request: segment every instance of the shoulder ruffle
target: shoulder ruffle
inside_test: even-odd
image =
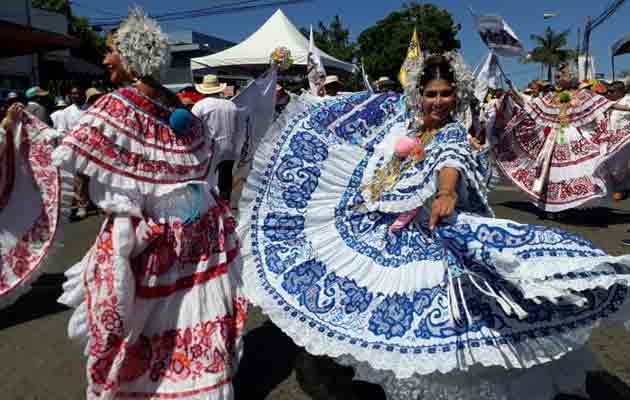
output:
[[[575,96],[575,100],[579,105],[573,107],[569,107],[564,117],[568,124],[579,127],[592,122],[600,118],[614,103],[609,101],[604,97],[581,89]],[[560,109],[554,103],[554,99],[555,95],[550,94],[541,98],[537,98],[525,103],[524,109],[528,116],[542,125],[553,127],[557,128],[561,126],[560,115]]]
[[[170,185],[180,185],[192,181],[206,181],[210,170],[212,155],[212,141],[205,133],[203,125],[199,119],[193,119],[193,124],[188,135],[176,135],[171,129],[167,121],[171,111],[132,89],[126,88],[104,96],[82,117],[74,131],[67,136],[53,155],[55,164],[72,173],[79,172],[95,179],[102,184],[124,190],[136,189],[143,194],[156,194]]]

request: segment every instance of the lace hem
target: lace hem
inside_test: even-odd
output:
[[[553,400],[559,394],[568,394],[582,396],[586,395],[585,385],[586,373],[600,369],[598,362],[592,353],[584,347],[570,353],[556,361],[526,370],[476,367],[468,371],[445,374],[438,373],[424,376],[417,375],[405,380],[397,379],[391,372],[375,370],[364,363],[357,363],[347,356],[337,360],[342,364],[355,367],[355,379],[362,380],[381,385],[387,393],[388,399],[413,400],[433,399],[438,400],[520,400],[525,397],[529,400]]]

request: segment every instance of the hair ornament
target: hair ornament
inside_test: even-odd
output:
[[[170,53],[167,35],[163,33],[157,22],[153,19],[147,16],[141,8],[136,7],[131,9],[128,16],[121,24],[113,38],[114,44],[121,57],[122,63],[125,69],[133,76],[137,78],[141,78],[150,77],[158,79],[160,74],[170,63]]]
[[[408,110],[414,117],[410,119],[417,125],[417,121],[422,120],[421,100],[423,88],[419,83],[422,78],[426,59],[431,57],[440,55],[444,57],[448,60],[450,70],[453,72],[455,89],[457,100],[453,117],[468,127],[472,122],[472,116],[471,105],[474,100],[474,93],[475,81],[472,73],[459,52],[455,51],[448,51],[450,52],[432,54],[426,57],[422,56],[412,60],[405,61],[404,67],[407,71],[408,76],[407,85],[403,88],[406,96]]]

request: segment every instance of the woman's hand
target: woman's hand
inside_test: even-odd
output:
[[[479,151],[483,148],[483,144],[481,144],[480,140],[473,136],[469,136],[468,139],[471,146],[475,151]]]
[[[11,131],[16,122],[20,120],[22,116],[23,110],[23,105],[20,103],[15,103],[10,106],[5,117],[1,123],[1,127],[7,132]]]
[[[441,219],[449,217],[454,213],[457,200],[457,194],[453,191],[440,191],[437,196],[434,200],[432,204],[431,214],[429,222],[429,229],[434,230]]]

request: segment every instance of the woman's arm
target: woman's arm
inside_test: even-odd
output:
[[[16,122],[21,118],[23,107],[23,105],[19,103],[14,103],[16,104],[11,105],[7,111],[5,118],[0,122],[0,127],[5,130],[8,134],[12,133],[12,130]]]
[[[630,112],[630,107],[616,103],[611,107],[613,110],[625,112]]]
[[[457,200],[457,196],[456,189],[459,178],[459,173],[456,168],[446,167],[439,172],[439,190],[435,199],[432,205],[431,215],[429,223],[429,228],[433,231],[441,218],[448,217],[453,214]]]

